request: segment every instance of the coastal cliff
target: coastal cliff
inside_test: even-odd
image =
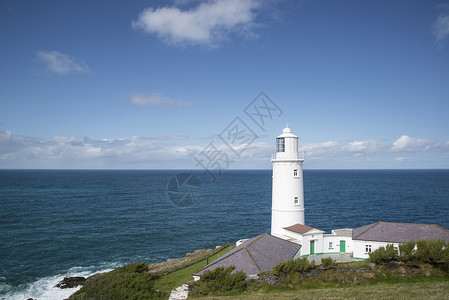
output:
[[[181,269],[188,270],[190,266],[195,270],[203,266],[214,259],[219,255],[229,250],[231,246],[218,246],[214,249],[204,249],[196,250],[192,253],[188,253],[182,258],[147,265],[143,262],[126,265],[109,272],[96,274],[85,279],[82,288],[69,297],[70,300],[83,299],[94,297],[102,297],[105,299],[118,299],[122,298],[131,299],[148,299],[167,298],[171,290],[179,285],[177,281],[184,282],[194,271],[187,271],[181,278],[176,278],[167,284],[163,282],[159,286],[158,281],[166,275]],[[60,282],[62,288],[70,282],[82,282],[82,278],[66,278]]]

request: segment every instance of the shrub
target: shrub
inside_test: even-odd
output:
[[[200,279],[193,288],[193,293],[205,295],[218,293],[233,289],[245,288],[247,284],[246,281],[246,273],[240,271],[234,272],[236,266],[230,266],[225,268],[223,267],[218,267],[212,271],[208,271],[203,274]]]
[[[116,269],[110,272],[101,275],[96,278],[89,281],[78,291],[69,298],[72,299],[87,299],[91,298],[100,299],[157,299],[163,297],[162,293],[158,293],[153,287],[153,278],[144,272],[149,267],[144,263],[134,263]]]
[[[431,263],[447,263],[449,260],[449,247],[448,249],[449,244],[446,244],[444,240],[440,240],[434,241],[436,240],[423,241],[421,240],[417,242],[417,247],[415,256],[419,261]]]
[[[322,268],[327,268],[333,266],[335,263],[335,261],[330,257],[326,258],[322,258],[321,260],[321,264]]]
[[[407,242],[399,245],[400,256],[400,260],[406,262],[411,260],[414,259],[415,255],[415,248],[416,242],[412,240],[412,241]]]
[[[315,262],[309,263],[309,262],[306,257],[302,257],[304,258],[299,258],[287,261],[282,262],[275,266],[274,269],[275,273],[278,275],[282,273],[293,273],[304,272],[312,269],[315,268]]]
[[[411,261],[429,263],[449,263],[449,243],[447,243],[443,240],[427,240],[429,241],[422,240],[416,241],[418,242],[412,241],[399,245],[400,253],[400,257],[401,261],[407,262]]]
[[[369,254],[370,261],[376,264],[388,263],[392,261],[397,261],[398,257],[398,251],[394,248],[393,244],[389,244],[385,247],[381,247],[374,251]]]
[[[417,241],[416,246],[415,258],[419,261],[426,262],[430,261],[430,248],[432,247],[429,242],[431,241],[418,240],[420,241]]]

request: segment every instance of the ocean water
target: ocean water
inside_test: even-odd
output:
[[[200,171],[184,171],[166,170],[162,171],[46,170],[0,170],[0,299],[64,299],[77,289],[60,290],[53,286],[65,276],[88,276],[100,271],[106,271],[127,263],[142,261],[153,263],[181,257],[195,249],[210,248],[270,231],[271,199],[271,170],[252,170],[226,171],[214,182]],[[435,223],[449,229],[449,170],[304,170],[306,224],[326,231],[339,228],[353,228],[380,221]],[[185,181],[191,185],[179,185]]]

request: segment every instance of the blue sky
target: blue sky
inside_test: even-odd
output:
[[[449,168],[449,1],[287,1],[225,0],[205,1],[44,1],[2,0],[0,6],[0,168],[66,168],[163,169],[202,168],[197,159],[213,148],[217,157],[227,157],[226,161],[203,161],[211,169],[271,168],[270,154],[274,152],[274,139],[288,122],[300,139],[300,150],[305,152],[305,168],[345,169],[362,168]],[[262,128],[244,111],[247,106],[260,108],[261,98],[256,98],[263,91],[265,101],[280,108],[266,117]],[[223,136],[241,120],[245,125],[240,144],[230,145]]]

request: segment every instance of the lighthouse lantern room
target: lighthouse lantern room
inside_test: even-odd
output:
[[[304,160],[302,155],[298,154],[298,137],[292,133],[292,130],[287,126],[281,135],[276,138],[276,151],[271,160],[273,164],[272,189],[272,207],[271,230],[271,234],[280,237],[285,237],[284,228],[296,224],[305,224],[304,211],[303,173],[302,165]]]

